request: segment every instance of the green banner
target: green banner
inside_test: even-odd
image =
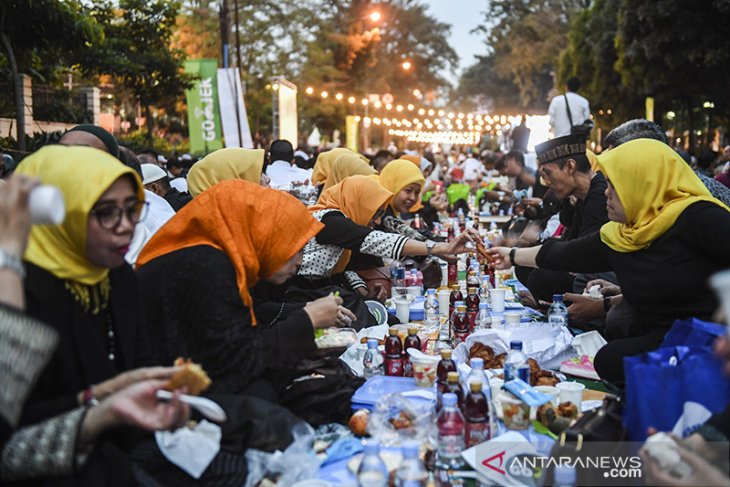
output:
[[[186,61],[185,66],[185,72],[196,75],[199,79],[195,81],[193,87],[186,91],[190,145],[190,153],[198,155],[204,155],[216,150],[223,148],[222,135],[217,88],[217,59],[199,59]]]

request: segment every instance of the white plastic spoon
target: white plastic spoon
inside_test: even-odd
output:
[[[179,398],[181,402],[185,403],[197,410],[204,416],[214,422],[221,423],[227,421],[227,416],[224,410],[215,402],[207,398],[188,395],[184,394],[180,394]],[[161,389],[157,391],[157,398],[163,400],[170,400],[175,396],[172,392]]]

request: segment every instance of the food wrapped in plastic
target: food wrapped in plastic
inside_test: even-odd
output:
[[[435,445],[436,434],[434,409],[431,405],[418,406],[400,394],[385,394],[379,401],[370,415],[368,425],[368,433],[384,446],[399,445],[408,440],[416,440],[422,443],[426,442]]]

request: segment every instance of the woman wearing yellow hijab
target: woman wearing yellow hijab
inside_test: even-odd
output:
[[[361,155],[344,148],[336,148],[329,151],[321,153],[318,157],[313,169],[311,180],[313,185],[318,186],[323,185],[322,191],[326,190],[340,182],[347,177],[357,175],[366,175],[376,174],[376,171],[370,166],[367,158]]]
[[[188,174],[188,186],[191,196],[195,197],[208,188],[224,180],[239,179],[266,186],[262,181],[265,150],[259,149],[225,148],[211,153],[193,165]]]
[[[623,357],[638,354],[658,347],[667,331],[675,320],[691,317],[710,320],[718,305],[715,295],[707,286],[708,276],[730,265],[730,210],[713,197],[695,174],[676,152],[662,142],[646,139],[636,139],[598,156],[598,163],[609,184],[606,194],[609,222],[594,234],[567,242],[552,241],[537,247],[521,249],[496,248],[491,250],[499,268],[507,268],[514,264],[573,272],[599,272],[613,270],[617,275],[625,303],[639,316],[638,325],[627,330],[607,329],[605,333],[610,342],[595,357],[595,369],[603,379],[616,382],[623,381]],[[605,300],[606,309],[612,305],[611,300]]]
[[[146,378],[168,379],[175,370],[171,366],[129,370],[145,364],[147,337],[144,329],[135,273],[124,261],[137,222],[144,217],[146,207],[141,182],[137,174],[108,153],[88,147],[46,146],[23,160],[16,172],[39,178],[42,183],[59,187],[65,199],[66,217],[61,225],[33,225],[24,257],[26,268],[25,294],[28,314],[53,327],[59,334],[59,345],[50,363],[41,376],[24,410],[25,421],[34,422],[71,410],[95,398],[102,399],[127,386]]]
[[[378,257],[396,259],[404,255],[448,255],[466,252],[465,243],[474,237],[474,233],[465,233],[450,243],[422,243],[401,235],[389,233],[372,229],[377,225],[391,200],[392,193],[379,184],[376,178],[365,176],[351,176],[323,192],[317,205],[309,208],[313,216],[325,225],[324,229],[305,246],[303,260],[296,283],[300,287],[315,288],[330,284],[338,284],[354,290],[364,297],[370,294],[365,283],[354,272],[346,271],[342,280],[340,274],[346,270],[352,253],[365,254]]]
[[[403,214],[414,213],[422,208],[421,196],[425,182],[425,178],[419,168],[410,161],[403,159],[397,159],[385,166],[378,177],[380,184],[394,194],[393,198],[383,218],[379,229],[393,233],[397,233],[419,241],[426,241],[428,238],[398,217]]]

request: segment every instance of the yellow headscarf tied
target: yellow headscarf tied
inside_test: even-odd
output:
[[[343,148],[337,148],[320,154],[314,166],[311,178],[312,184],[317,185],[324,183],[323,191],[337,184],[347,177],[357,175],[366,175],[364,176],[377,173],[370,165],[366,157]]]
[[[45,147],[24,159],[18,167],[17,172],[39,178],[42,183],[58,187],[65,197],[66,216],[62,225],[36,225],[32,226],[24,259],[46,270],[58,278],[90,286],[99,283],[108,275],[109,269],[98,267],[87,260],[86,253],[88,220],[90,211],[102,195],[116,180],[125,175],[129,175],[134,179],[138,198],[144,202],[144,195],[139,177],[133,170],[123,165],[119,160],[107,153],[90,147],[53,145]]]
[[[210,187],[224,180],[240,179],[259,184],[263,168],[265,151],[260,149],[225,148],[213,152],[192,166],[187,177],[189,192],[194,197]]]
[[[713,197],[701,181],[677,153],[663,142],[647,139],[638,139],[626,143],[599,156],[598,163],[600,169],[615,189],[624,209],[627,219],[627,223],[610,222],[603,225],[600,232],[601,240],[611,248],[619,252],[633,252],[649,247],[653,241],[660,237],[673,226],[679,216],[688,206],[700,201],[707,201],[717,204],[730,211],[725,205]]]
[[[383,169],[379,177],[380,184],[386,189],[393,193],[394,197],[404,188],[409,185],[415,183],[419,183],[422,192],[425,182],[425,178],[419,167],[415,166],[411,161],[403,159],[400,159],[389,162]],[[417,211],[423,207],[420,196],[414,205],[410,210],[411,213]],[[391,207],[395,210],[392,200]]]

